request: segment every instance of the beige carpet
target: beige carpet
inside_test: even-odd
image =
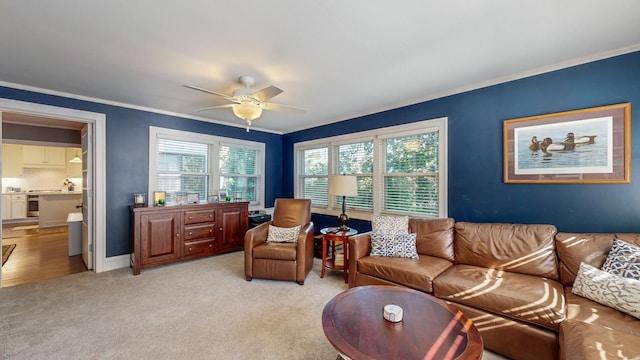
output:
[[[303,286],[290,282],[254,279],[251,283],[244,280],[242,251],[143,271],[141,275],[133,277],[129,268],[98,274],[87,272],[41,282],[0,289],[0,359],[326,359],[334,360],[337,354],[325,338],[321,323],[321,315],[324,305],[334,296],[347,288],[340,272],[329,272],[323,280],[319,278],[320,271],[319,260],[315,260],[314,267]],[[487,353],[484,359],[498,359],[495,355]]]

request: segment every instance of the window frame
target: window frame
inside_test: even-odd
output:
[[[148,191],[148,198],[152,199],[153,192],[157,187],[156,179],[157,171],[156,167],[157,163],[157,143],[159,138],[191,142],[205,143],[209,145],[208,158],[208,164],[209,172],[205,174],[209,177],[208,185],[210,194],[215,195],[220,187],[220,181],[221,173],[219,168],[220,150],[221,146],[235,146],[255,150],[258,152],[256,159],[256,169],[257,187],[256,202],[249,202],[249,211],[263,209],[265,205],[265,160],[266,156],[264,143],[223,137],[201,133],[191,132],[159,127],[149,126],[149,168]]]
[[[438,161],[438,216],[419,213],[404,213],[400,214],[414,217],[431,218],[448,218],[448,117],[435,118],[407,124],[386,127],[348,134],[294,143],[294,171],[293,175],[294,189],[294,197],[302,197],[302,186],[300,181],[303,177],[302,173],[304,169],[304,158],[300,156],[305,150],[324,147],[328,148],[328,161],[329,177],[336,174],[337,164],[337,154],[334,149],[339,145],[373,140],[373,155],[374,159],[373,180],[373,211],[364,211],[354,208],[348,209],[347,213],[352,218],[366,220],[371,220],[373,215],[400,215],[396,212],[383,211],[382,206],[382,200],[384,188],[384,166],[386,149],[382,147],[385,139],[435,132],[439,132]],[[337,201],[334,197],[327,194],[327,206],[320,206],[312,203],[312,212],[321,214],[338,216],[341,212],[341,201]]]

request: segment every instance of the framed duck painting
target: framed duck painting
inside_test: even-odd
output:
[[[630,117],[631,107],[630,103],[618,104],[571,111],[505,120],[503,127],[504,183],[630,183]]]

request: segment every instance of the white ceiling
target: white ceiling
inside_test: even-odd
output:
[[[211,121],[245,126],[228,108],[195,113],[194,109],[228,103],[222,99],[184,87],[189,84],[228,94],[238,87],[237,78],[245,74],[255,76],[255,89],[274,84],[285,91],[272,101],[307,108],[304,114],[265,111],[259,120],[254,121],[254,128],[284,133],[373,113],[503,81],[640,49],[640,1],[636,0],[413,0],[324,0],[320,1],[270,0],[223,1],[219,0],[120,0],[98,1],[74,0],[1,1],[0,8],[0,85],[41,89]]]

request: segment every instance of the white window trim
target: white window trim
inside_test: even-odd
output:
[[[148,199],[152,199],[154,189],[157,189],[156,178],[157,150],[157,139],[160,137],[166,139],[207,143],[214,148],[209,152],[216,156],[209,156],[210,177],[209,175],[209,190],[213,195],[220,188],[219,157],[219,152],[220,146],[236,146],[255,150],[259,151],[256,167],[258,180],[258,193],[256,197],[256,203],[250,203],[249,207],[249,211],[264,209],[265,199],[265,151],[266,147],[264,143],[228,138],[212,135],[151,126],[149,126],[149,190]]]
[[[430,128],[435,128],[439,133],[439,180],[439,218],[448,218],[448,117],[421,121],[408,124],[387,127],[354,133],[294,143],[294,193],[296,197],[300,196],[301,188],[298,180],[303,168],[302,160],[299,155],[302,151],[322,147],[328,147],[330,152],[328,160],[329,177],[335,167],[335,160],[331,148],[336,145],[365,141],[374,140],[374,161],[377,167],[382,163],[383,149],[380,149],[380,140],[423,133]],[[354,210],[347,211],[348,215],[352,218],[370,221],[372,216],[382,214],[381,203],[376,197],[382,190],[383,172],[374,169],[374,193],[373,212],[366,212]],[[328,206],[312,206],[312,211],[315,213],[338,216],[341,212],[341,203],[337,204],[333,196],[328,196]],[[425,217],[425,214],[416,214],[415,216]]]

